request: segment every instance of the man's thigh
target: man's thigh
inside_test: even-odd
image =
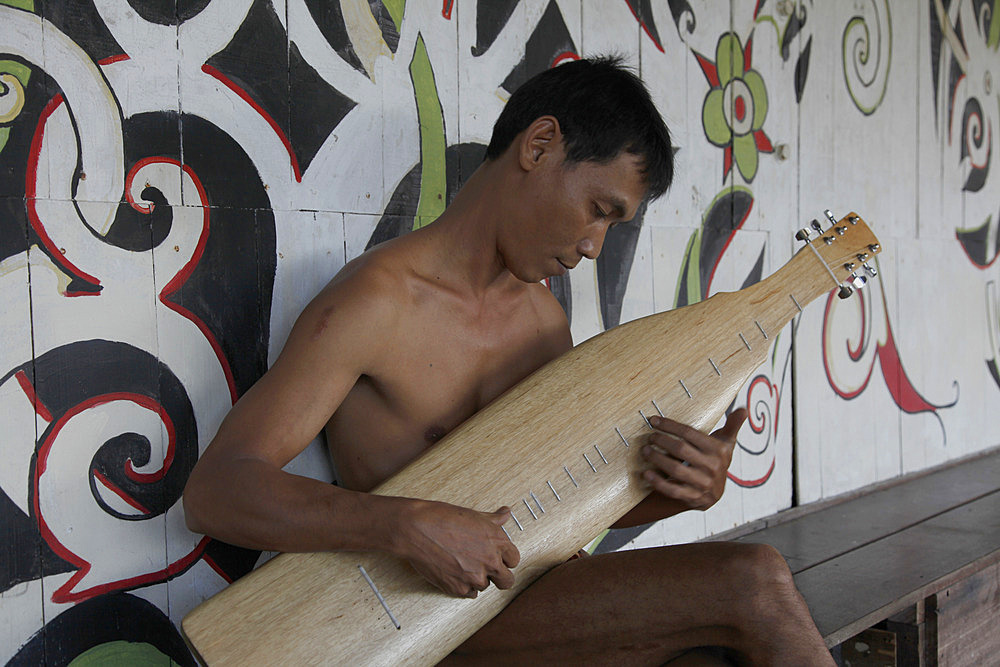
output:
[[[507,608],[460,647],[452,658],[473,658],[488,663],[490,657],[508,661],[519,657],[536,660],[598,663],[605,660],[619,664],[662,662],[696,646],[733,645],[732,609],[742,602],[743,592],[738,584],[741,569],[749,566],[751,548],[733,543],[701,543],[612,553],[570,560],[549,572],[522,593]]]

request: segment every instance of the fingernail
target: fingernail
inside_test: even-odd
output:
[[[648,457],[651,453],[653,449],[648,445],[644,445],[641,451],[643,455]]]
[[[652,471],[647,470],[643,474],[644,479],[648,481],[652,482],[654,478],[654,473],[653,475]]]

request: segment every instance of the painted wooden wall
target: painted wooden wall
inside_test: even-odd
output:
[[[640,71],[675,135],[679,168],[673,191],[608,237],[603,255],[549,285],[569,313],[576,341],[624,321],[750,284],[781,266],[797,248],[792,234],[824,210],[861,212],[883,241],[878,278],[849,301],[819,300],[776,338],[770,360],[735,401],[750,408],[724,499],[708,513],[688,513],[640,531],[609,534],[598,549],[673,543],[699,538],[800,503],[824,498],[998,444],[989,416],[1000,398],[999,181],[990,171],[1000,120],[1000,6],[989,0],[408,0],[0,0],[0,660],[12,664],[67,663],[77,656],[192,662],[178,634],[179,619],[193,606],[254,566],[263,555],[201,538],[185,530],[179,498],[187,475],[228,409],[275,358],[298,312],[344,263],[370,246],[431,221],[477,165],[504,100],[529,75],[583,54],[618,52]],[[331,472],[318,441],[289,467],[328,480]]]

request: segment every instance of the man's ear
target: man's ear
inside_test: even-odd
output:
[[[540,117],[534,121],[523,131],[518,144],[518,157],[520,166],[526,171],[532,170],[549,158],[562,160],[562,135],[558,120],[552,116],[548,115]]]

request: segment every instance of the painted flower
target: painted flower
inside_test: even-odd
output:
[[[766,90],[762,76],[751,68],[752,36],[744,48],[737,36],[732,32],[722,35],[717,46],[715,63],[696,53],[694,53],[711,87],[703,103],[702,120],[706,136],[711,143],[724,149],[724,179],[728,176],[734,160],[739,171],[746,182],[751,182],[757,173],[759,152],[773,153],[773,146],[762,128],[766,117],[768,103]]]

